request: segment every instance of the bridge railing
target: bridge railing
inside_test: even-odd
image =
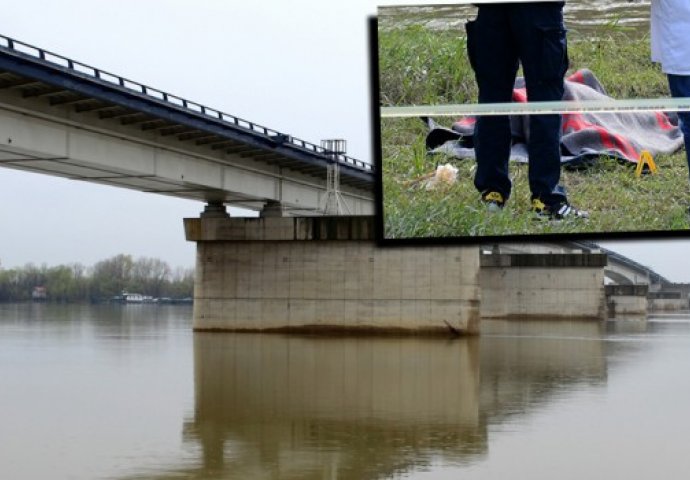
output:
[[[203,105],[106,71],[0,34],[0,48],[38,59],[73,73],[87,77],[91,80],[101,81],[117,88],[125,89],[130,93],[141,95],[180,109],[218,121],[230,126],[261,135],[272,141],[279,140],[279,143],[286,144],[322,156],[327,159],[336,161],[341,164],[350,165],[365,171],[373,172],[373,165],[343,154],[332,154],[322,147],[312,143],[224,112]]]

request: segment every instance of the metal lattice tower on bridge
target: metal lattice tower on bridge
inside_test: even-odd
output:
[[[327,179],[326,192],[322,204],[322,211],[328,215],[338,215],[351,214],[351,211],[340,190],[340,166],[337,157],[346,154],[346,141],[343,139],[327,139],[321,141],[321,146],[326,154],[333,158],[333,162],[327,166]]]

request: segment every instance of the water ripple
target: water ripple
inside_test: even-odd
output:
[[[646,33],[648,29],[650,1],[646,0],[633,2],[623,1],[579,0],[567,2],[565,9],[565,18],[568,29],[581,33],[590,33],[599,27],[604,26],[628,27],[638,31],[642,34]],[[465,22],[476,15],[477,7],[469,3],[460,5],[404,6],[380,7],[378,12],[379,24],[382,29],[387,30],[415,25],[420,25],[432,30],[463,30]]]

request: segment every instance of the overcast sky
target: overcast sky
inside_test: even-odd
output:
[[[224,0],[120,0],[116,2],[72,0],[49,2],[33,0],[1,1],[3,34],[316,143],[325,138],[346,138],[350,155],[371,161],[368,61],[366,18],[376,13],[376,6],[401,3],[397,1],[355,0],[342,1],[306,0]],[[204,204],[0,168],[0,262],[3,267],[21,266],[28,262],[51,265],[78,262],[88,265],[118,253],[161,258],[174,266],[193,266],[195,246],[184,241],[182,217],[198,215]],[[606,244],[611,248],[657,270],[674,281],[690,281],[689,241],[660,240]]]

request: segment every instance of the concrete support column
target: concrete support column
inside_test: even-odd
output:
[[[576,254],[499,254],[481,255],[481,282],[482,293],[481,316],[489,318],[539,318],[543,319],[574,318],[586,318],[601,319],[605,317],[604,269],[607,263],[607,255],[598,253],[580,253]]]
[[[223,202],[221,201],[209,201],[201,214],[201,218],[229,218],[229,215]]]
[[[635,316],[646,316],[648,308],[647,301],[648,289],[648,285],[644,284],[640,285],[605,285],[607,311],[608,317]]]
[[[260,213],[260,217],[262,218],[277,217],[281,217],[285,216],[285,210],[283,205],[279,202],[269,201],[264,206]]]
[[[378,248],[374,243],[374,217],[338,217],[268,218],[214,218],[184,219],[187,240],[197,241],[197,265],[195,291],[194,328],[198,330],[301,332],[437,333],[477,333],[479,326],[479,251],[478,247],[436,246],[393,248]]]

